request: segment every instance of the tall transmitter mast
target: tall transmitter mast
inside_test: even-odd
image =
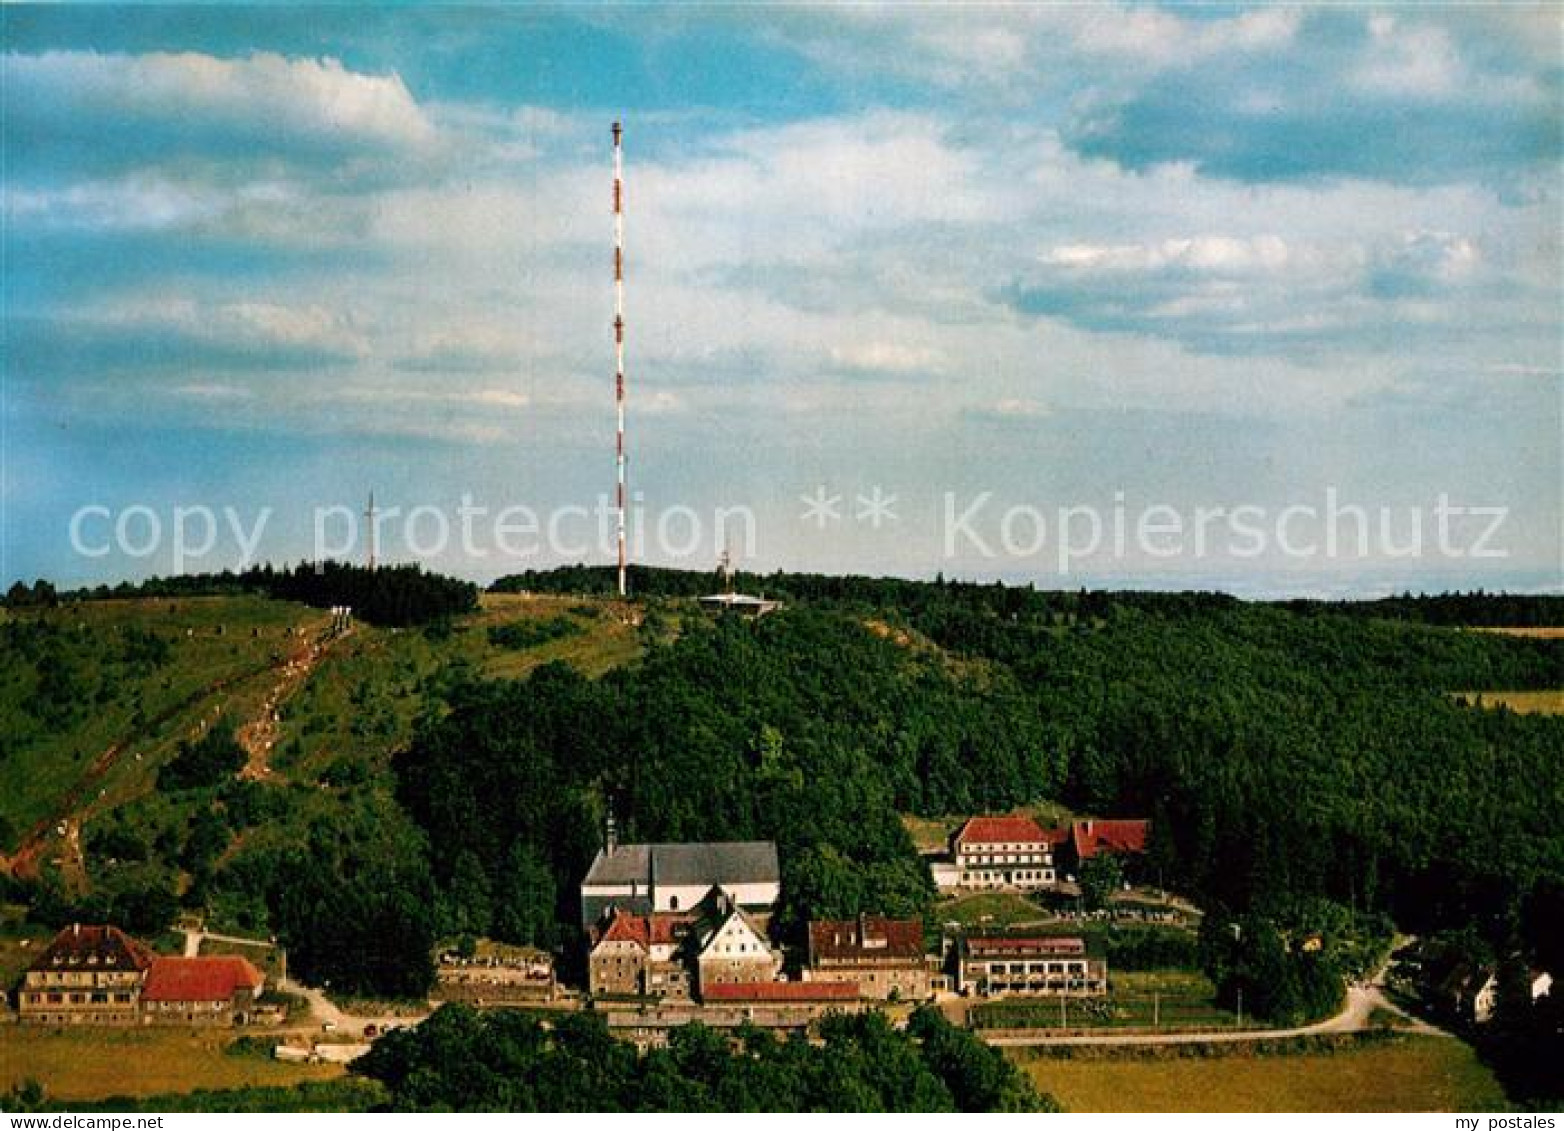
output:
[[[616,362],[615,387],[616,415],[617,535],[618,592],[621,597],[627,596],[626,539],[626,459],[625,436],[624,294],[622,124],[616,121],[612,124],[614,172],[613,186],[615,311],[614,326]]]

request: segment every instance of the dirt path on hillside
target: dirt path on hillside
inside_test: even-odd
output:
[[[270,661],[245,671],[214,681],[160,712],[142,725],[137,733],[126,735],[113,743],[94,759],[77,780],[51,809],[49,815],[35,823],[11,855],[0,854],[0,872],[21,879],[37,879],[40,860],[52,836],[68,836],[70,823],[91,800],[95,800],[102,781],[137,739],[155,733],[158,728],[221,692],[271,672],[284,670],[291,661],[286,659],[277,662]]]
[[[269,780],[273,774],[270,758],[280,731],[281,709],[284,703],[300,690],[331,646],[353,632],[350,627],[337,633],[328,629],[298,646],[277,669],[278,679],[264,699],[255,717],[242,725],[235,732],[236,740],[246,754],[248,760],[238,776],[248,780]]]

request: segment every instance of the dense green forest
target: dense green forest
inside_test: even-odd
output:
[[[672,1030],[668,1046],[642,1054],[611,1036],[600,1014],[566,1014],[546,1027],[526,1014],[502,1010],[483,1013],[447,1005],[417,1028],[387,1034],[353,1068],[388,1088],[393,1111],[795,1112],[822,1111],[985,1112],[1033,1112],[1058,1110],[1003,1055],[927,1008],[917,1012],[905,1032],[894,1029],[880,1013],[828,1017],[819,1025],[818,1045],[799,1036],[784,1040],[752,1026],[738,1030],[736,1045],[727,1034],[694,1023]]]
[[[424,624],[472,611],[476,607],[478,590],[472,583],[424,571],[416,564],[383,566],[373,569],[330,560],[279,568],[268,563],[239,572],[195,573],[58,593],[48,581],[40,580],[30,587],[18,581],[6,594],[8,608],[52,607],[64,601],[206,596],[256,593],[318,607],[350,606],[355,616],[376,624],[399,626]]]

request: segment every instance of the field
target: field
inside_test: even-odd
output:
[[[231,1055],[223,1050],[231,1035],[201,1034],[185,1030],[121,1030],[101,1029],[66,1031],[9,1024],[0,1026],[0,1092],[31,1078],[42,1084],[49,1098],[69,1100],[99,1098],[114,1095],[144,1095],[257,1085],[282,1085],[341,1076],[342,1066],[285,1064],[256,1054]]]
[[[1036,923],[1049,918],[1049,914],[1031,901],[1020,895],[1007,892],[980,892],[937,904],[931,913],[941,923],[957,923],[965,927],[1005,928],[1025,923]]]
[[[1176,1112],[1487,1111],[1506,1110],[1507,1101],[1496,1080],[1467,1044],[1446,1038],[1410,1037],[1390,1043],[1287,1055],[1160,1058],[1121,1057],[1024,1060],[1024,1066],[1040,1088],[1052,1093],[1068,1110],[1078,1112]]]
[[[1459,692],[1454,694],[1457,699],[1490,708],[1501,705],[1521,714],[1564,715],[1564,690],[1534,690],[1530,691],[1503,691]]]

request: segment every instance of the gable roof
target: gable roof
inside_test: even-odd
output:
[[[1054,843],[1034,819],[1024,816],[976,816],[968,819],[955,838],[955,845],[1003,843]]]
[[[1112,853],[1137,853],[1145,851],[1149,837],[1150,821],[1145,819],[1101,819],[1075,821],[1071,833],[1076,856],[1081,860],[1089,859],[1100,851]]]
[[[821,981],[817,982],[763,982],[714,984],[702,987],[701,996],[706,1002],[783,1002],[851,1001],[859,997],[858,983],[847,982]]]
[[[699,957],[704,957],[717,938],[731,924],[737,921],[762,947],[761,955],[774,953],[764,931],[756,923],[741,907],[724,899],[718,899],[713,906],[712,912],[697,925],[699,932]]]
[[[862,916],[856,920],[816,920],[809,923],[809,952],[812,960],[867,960],[893,958],[922,961],[924,956],[923,924],[917,919],[902,920],[879,917]]]
[[[241,989],[258,990],[264,983],[264,977],[248,960],[239,956],[226,955],[191,958],[160,957],[151,965],[141,996],[143,1001],[230,1001]]]
[[[673,944],[679,937],[679,929],[691,923],[691,916],[683,913],[663,913],[637,914],[616,907],[611,920],[598,936],[594,946],[612,942],[630,942],[644,949],[657,945]]]
[[[649,927],[645,916],[636,915],[621,909],[615,909],[613,917],[598,939],[596,945],[619,942],[630,942],[645,950],[649,945]]]
[[[74,924],[61,930],[30,968],[34,970],[82,969],[124,972],[144,971],[152,965],[156,957],[150,948],[114,926]]]
[[[629,844],[598,852],[583,882],[583,887],[632,883],[677,885],[681,886],[705,884],[713,886],[780,882],[780,866],[775,842],[767,841],[739,842]]]

